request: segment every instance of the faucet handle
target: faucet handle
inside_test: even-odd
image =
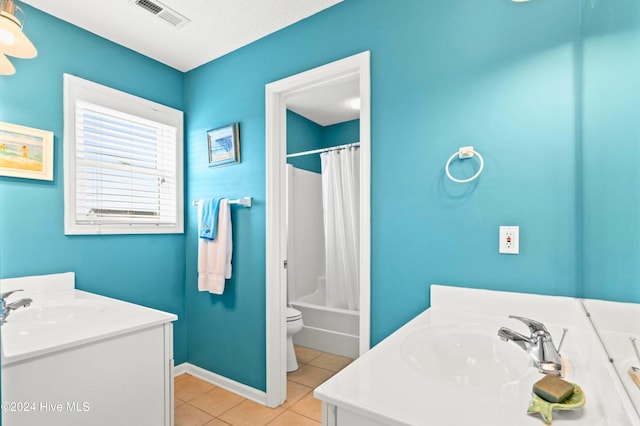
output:
[[[0,293],[0,300],[4,300],[10,296],[12,294],[21,291],[23,291],[23,289],[15,289],[17,290],[7,291],[9,292]]]
[[[541,332],[545,334],[549,334],[549,333],[544,324],[540,322],[527,318],[523,317],[510,315],[509,318],[515,319],[520,321],[527,325],[531,331],[532,335],[537,334],[541,334]]]

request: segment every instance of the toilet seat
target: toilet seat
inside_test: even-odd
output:
[[[294,335],[302,330],[304,325],[303,323],[302,314],[300,311],[290,307],[286,307],[286,311],[287,347],[286,364],[287,362],[287,372],[295,371],[298,367],[293,340],[293,335]]]
[[[291,322],[295,321],[300,320],[302,316],[301,312],[293,308],[287,306],[286,311],[286,318],[287,322]]]

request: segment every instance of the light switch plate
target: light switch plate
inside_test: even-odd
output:
[[[499,253],[504,254],[519,254],[519,226],[500,226],[499,233]]]

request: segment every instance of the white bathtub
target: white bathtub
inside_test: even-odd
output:
[[[175,315],[82,291],[76,290],[73,273],[0,280],[0,289],[4,292],[19,288],[25,289],[9,297],[9,303],[24,297],[33,299],[31,306],[11,312],[2,328],[2,419],[5,424],[13,426],[30,425],[90,425],[137,424],[173,425],[173,364],[172,321],[178,319]]]
[[[303,346],[356,359],[359,355],[359,312],[350,310],[327,307],[324,283],[324,278],[319,278],[318,288],[311,294],[301,297],[297,300],[290,302],[291,306],[302,313],[304,327],[298,334],[294,335],[294,343]]]

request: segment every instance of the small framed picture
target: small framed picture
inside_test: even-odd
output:
[[[208,143],[209,167],[214,167],[233,164],[240,162],[240,149],[239,124],[238,122],[207,131]]]
[[[8,123],[0,122],[0,176],[4,176],[53,181],[53,132],[26,127]]]

